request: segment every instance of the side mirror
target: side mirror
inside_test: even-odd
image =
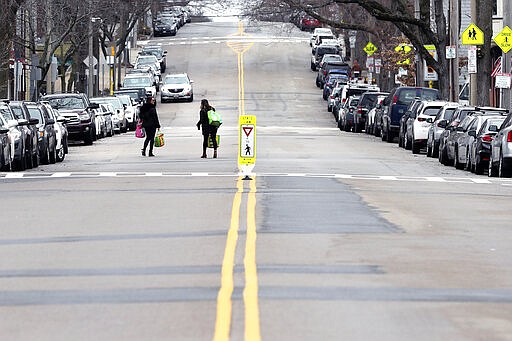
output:
[[[165,55],[167,55],[168,51],[166,50],[162,53]]]
[[[426,122],[431,124],[432,122],[433,124],[434,119],[432,118],[427,118]]]
[[[35,118],[30,118],[29,120],[29,124],[31,125],[35,125],[39,124],[39,119]]]
[[[65,117],[61,116],[58,116],[57,118],[57,122],[64,123],[67,121]]]
[[[18,125],[21,126],[25,126],[29,125],[29,121],[25,119],[19,119],[18,121]]]
[[[51,125],[55,123],[55,120],[51,118],[47,120],[46,125]]]
[[[447,127],[447,120],[442,120],[436,125],[440,128],[442,128],[446,129]]]
[[[476,131],[474,130],[470,130],[469,132],[468,130],[468,135],[474,137],[476,137]]]
[[[4,127],[0,127],[0,134],[5,134],[9,132],[9,129]]]
[[[457,128],[456,126],[456,131],[459,132],[463,132],[463,130],[464,132],[463,127],[458,126]]]
[[[190,84],[194,84],[194,81],[192,80],[190,80]]]
[[[92,102],[91,104],[90,102],[89,108],[92,109],[99,109],[99,104],[97,103]]]
[[[127,109],[127,104],[123,104],[124,109]]]
[[[488,129],[489,132],[498,132],[499,130],[498,126],[496,125],[490,125]]]

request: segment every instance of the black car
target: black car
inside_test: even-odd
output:
[[[371,90],[369,87],[367,92],[362,93],[355,113],[354,120],[354,132],[361,132],[365,128],[367,119],[368,112],[376,106],[379,96],[388,95],[388,92],[380,92]]]
[[[319,70],[316,79],[316,83],[317,87],[322,88],[323,88],[325,81],[325,79],[331,70],[339,70],[335,73],[344,74],[346,74],[349,78],[350,76],[350,67],[347,63],[343,62],[335,61],[331,61],[324,63],[320,69]]]
[[[18,101],[11,101],[9,104],[17,119],[20,120],[24,120],[29,121],[27,125],[23,126],[26,134],[26,140],[25,144],[26,152],[26,168],[33,168],[39,165],[38,135],[38,130],[37,125],[40,121],[36,118],[31,118],[28,110],[24,102]]]
[[[96,138],[96,126],[95,117],[96,111],[99,107],[98,104],[91,103],[86,95],[82,93],[65,93],[61,94],[44,95],[41,100],[49,103],[51,107],[59,111],[59,112],[66,120],[69,137],[70,140],[83,140],[86,145],[91,145]]]
[[[0,119],[0,170],[10,170],[11,166],[10,149],[10,144],[8,135],[9,129],[9,128],[2,126],[2,122]]]
[[[339,51],[340,52],[338,47],[333,45],[327,45],[323,44],[318,46],[312,50],[311,65],[311,70],[316,72],[322,59],[325,54],[339,54]]]
[[[41,104],[32,102],[26,102],[25,105],[28,110],[30,117],[33,118],[38,119],[39,123],[37,124],[38,132],[38,139],[39,159],[42,165],[43,164],[55,163],[57,153],[56,148],[57,144],[56,137],[56,133],[54,127],[55,121],[48,115],[47,111],[42,109]]]
[[[398,87],[391,90],[390,94],[383,100],[383,109],[380,125],[380,134],[383,141],[392,142],[394,137],[398,135],[400,126],[400,120],[405,113],[409,105],[413,100],[418,99],[426,100],[430,101],[439,100],[439,93],[437,89],[422,87]]]
[[[160,20],[155,21],[155,23],[153,29],[153,33],[155,37],[160,36],[175,36],[177,32],[178,28],[177,23],[170,19],[165,18],[161,18]]]

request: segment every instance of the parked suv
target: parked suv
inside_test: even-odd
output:
[[[385,99],[383,102],[383,108],[380,127],[381,131],[381,137],[383,141],[392,142],[395,136],[397,136],[399,132],[399,126],[400,120],[405,113],[409,105],[413,100],[418,99],[434,101],[439,99],[439,94],[437,89],[416,87],[398,87],[391,90],[390,94]]]
[[[13,168],[16,170],[25,170],[27,162],[26,158],[31,156],[27,152],[26,146],[27,140],[27,132],[25,128],[28,124],[28,120],[22,119],[18,120],[8,103],[10,101],[2,101],[0,104],[0,113],[5,121],[10,130],[9,134],[11,138],[11,151],[13,159]]]
[[[26,151],[26,168],[32,168],[37,167],[39,163],[38,150],[38,132],[37,125],[40,121],[36,118],[31,118],[27,108],[23,102],[19,101],[11,101],[9,104],[16,117],[18,120],[22,119],[27,120],[29,124],[23,127],[26,132],[26,141],[25,145]]]
[[[96,104],[91,103],[86,95],[82,93],[65,93],[61,94],[44,95],[41,99],[43,101],[48,102],[53,109],[58,110],[61,115],[66,119],[67,128],[70,140],[83,140],[86,145],[91,145],[96,138],[96,125],[95,120],[96,110],[100,107]]]
[[[338,55],[339,51],[338,47],[333,45],[331,45],[321,44],[314,49],[311,58],[311,70],[316,72],[319,66],[319,65],[322,60],[324,55],[328,54],[329,55]]]
[[[489,176],[510,177],[512,176],[512,114],[509,114],[491,143],[491,149],[488,170],[489,168]]]
[[[41,164],[56,163],[56,147],[57,143],[56,138],[56,133],[54,127],[55,122],[49,115],[46,110],[43,110],[40,104],[32,102],[25,102],[25,105],[29,112],[30,117],[38,119],[39,123],[37,124],[38,132],[38,143],[39,159]]]
[[[363,84],[349,84],[344,87],[341,94],[342,100],[351,96],[357,95],[361,96],[359,100],[358,105],[354,114],[353,120],[354,128],[354,132],[359,133],[364,129],[366,123],[367,115],[368,111],[375,105],[378,95],[383,93],[379,92],[380,88],[371,85]]]
[[[334,61],[330,62],[325,62],[319,70],[316,79],[316,83],[317,87],[322,88],[323,88],[325,81],[325,79],[329,72],[335,72],[332,70],[337,70],[336,73],[345,74],[349,77],[350,77],[350,67],[347,63],[343,62]]]

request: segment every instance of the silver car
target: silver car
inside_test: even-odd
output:
[[[163,103],[170,100],[174,100],[185,99],[192,103],[193,99],[193,82],[186,73],[181,73],[179,74],[170,74],[165,77],[161,87],[161,102]]]
[[[491,143],[491,153],[489,163],[489,176],[512,177],[512,112],[506,118],[494,139]]]
[[[438,112],[435,118],[431,120],[432,122],[428,132],[427,141],[427,157],[438,157],[439,149],[439,143],[441,135],[445,129],[446,125],[446,122],[450,121],[455,111],[459,104],[454,102],[447,102]]]

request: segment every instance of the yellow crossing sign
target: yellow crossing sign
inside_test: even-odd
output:
[[[246,174],[250,173],[255,164],[256,156],[256,116],[252,115],[240,115],[239,118],[239,143],[238,164],[240,171]]]
[[[464,31],[461,38],[463,46],[464,45],[483,45],[484,43],[484,34],[482,30],[477,26],[473,23],[471,23]]]
[[[501,48],[504,53],[507,53],[511,48],[512,50],[512,30],[509,26],[505,26],[501,32],[497,34],[494,40],[499,47]]]
[[[368,42],[366,46],[365,46],[363,50],[366,52],[368,56],[372,56],[377,50],[377,48],[373,43],[369,42]]]

